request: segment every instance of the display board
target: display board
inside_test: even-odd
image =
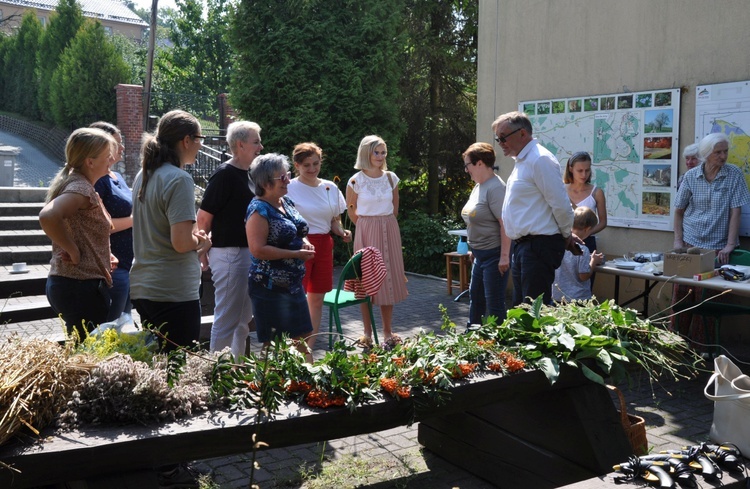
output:
[[[699,142],[705,135],[716,132],[721,132],[727,135],[730,139],[728,163],[736,165],[743,171],[746,181],[750,187],[750,81],[696,86],[696,107],[695,142]],[[750,236],[750,206],[744,206],[742,210],[742,216],[740,228],[740,236]]]
[[[526,112],[532,121],[534,137],[558,158],[563,172],[568,158],[578,151],[588,151],[592,156],[592,183],[603,189],[607,204],[608,226],[671,231],[673,227],[673,204],[678,167],[680,89],[663,89],[650,91],[529,101],[519,103],[519,110]]]

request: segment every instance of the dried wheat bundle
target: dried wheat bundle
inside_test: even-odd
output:
[[[80,358],[71,358],[67,349],[47,340],[29,340],[14,336],[0,341],[0,444],[1,446],[25,427],[35,434],[50,422],[60,409],[68,400],[71,390],[82,374],[92,367]]]

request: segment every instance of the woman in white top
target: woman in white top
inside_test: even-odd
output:
[[[333,239],[331,234],[341,237],[344,242],[352,242],[352,232],[344,229],[341,222],[341,214],[347,209],[343,195],[334,182],[319,178],[323,157],[321,148],[314,143],[309,142],[296,145],[293,151],[293,159],[295,170],[298,176],[289,182],[287,196],[292,200],[298,211],[309,225],[309,233],[307,237],[316,250],[315,257],[305,262],[306,271],[303,281],[312,323],[313,331],[307,338],[308,347],[312,351],[321,322],[324,295],[333,288],[332,280],[333,270]]]
[[[588,152],[578,152],[569,158],[565,170],[564,181],[569,198],[574,209],[578,207],[587,207],[591,209],[597,214],[598,222],[591,231],[589,236],[584,242],[591,253],[597,249],[595,234],[607,227],[607,220],[606,201],[603,191],[591,183],[592,172],[591,168],[592,162]]]
[[[381,252],[387,271],[386,278],[377,294],[373,295],[373,304],[380,306],[385,344],[391,347],[400,342],[400,338],[392,332],[392,317],[394,304],[405,300],[408,294],[404,270],[401,237],[397,219],[399,203],[398,183],[399,179],[395,173],[387,171],[387,147],[383,139],[375,135],[370,135],[363,138],[359,146],[357,160],[354,168],[361,170],[349,179],[346,191],[347,214],[357,227],[354,242],[354,252],[366,247],[375,247]],[[359,341],[366,346],[371,344],[372,327],[365,304],[361,304],[365,336]]]

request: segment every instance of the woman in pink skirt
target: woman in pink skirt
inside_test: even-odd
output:
[[[350,178],[347,185],[346,194],[348,216],[356,226],[354,245],[355,252],[366,247],[375,247],[381,252],[387,271],[387,275],[380,289],[373,297],[373,303],[380,307],[383,324],[383,332],[386,347],[391,347],[400,342],[400,338],[392,332],[393,305],[404,300],[408,295],[404,270],[400,230],[396,217],[398,213],[399,200],[398,185],[399,179],[395,173],[387,171],[386,157],[387,149],[385,141],[378,136],[370,135],[363,138],[359,146],[357,160],[354,168],[360,171]],[[372,327],[366,305],[361,304],[364,326],[364,337],[359,341],[366,347],[371,345]]]

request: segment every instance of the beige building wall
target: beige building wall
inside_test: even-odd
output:
[[[491,123],[497,115],[517,109],[519,101],[682,87],[680,119],[680,151],[694,141],[695,85],[750,80],[750,2],[743,0],[480,0],[479,25],[477,140],[492,142]],[[620,256],[627,251],[658,251],[670,249],[674,240],[671,232],[635,230],[609,227],[597,237],[607,255]],[[512,169],[512,159],[500,157],[501,176],[506,179]],[[611,294],[611,287],[597,276],[596,296]],[[671,296],[671,288],[666,286],[657,302]],[[742,238],[742,247],[750,250],[750,238]],[[684,161],[680,159],[680,174],[685,170]]]
[[[0,28],[1,31],[7,34],[12,34],[14,30],[20,28],[23,16],[27,10],[33,10],[44,27],[48,26],[51,15],[55,14],[54,10],[49,10],[38,8],[28,8],[10,4],[0,1],[0,14],[4,20],[12,16],[16,16],[15,20],[4,23]],[[130,39],[138,41],[142,41],[144,30],[144,26],[126,22],[119,22],[103,18],[85,17],[94,20],[99,20],[108,34],[117,33]]]

